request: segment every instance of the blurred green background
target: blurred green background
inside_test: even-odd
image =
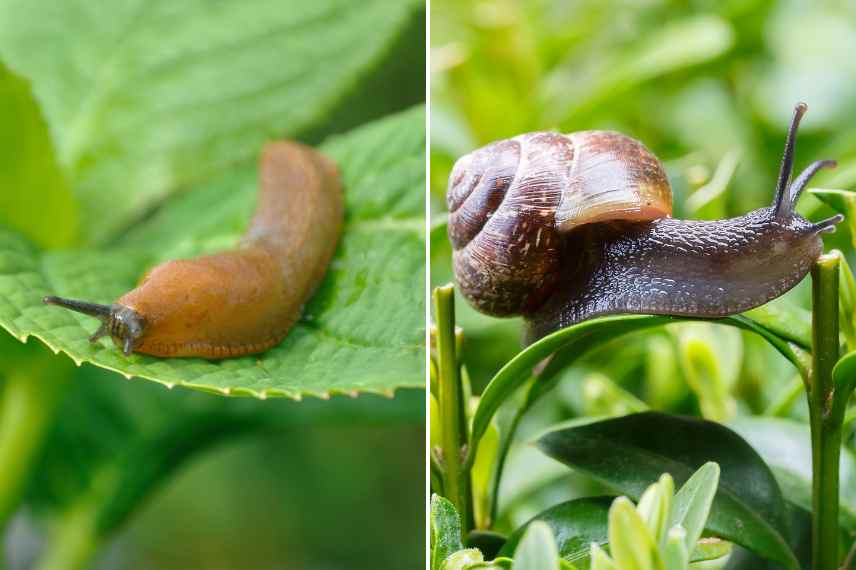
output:
[[[837,158],[838,170],[821,172],[811,183],[814,188],[856,189],[856,4],[843,2],[755,1],[672,1],[434,0],[431,5],[431,282],[436,286],[452,280],[444,201],[448,175],[457,157],[489,142],[532,130],[616,129],[644,142],[663,162],[673,186],[674,216],[681,218],[712,219],[738,215],[771,203],[787,128],[796,102],[805,101],[810,107],[799,132],[795,170],[816,159]],[[616,415],[651,408],[708,417],[735,426],[748,416],[782,419],[798,427],[795,446],[807,445],[808,432],[800,431],[807,413],[801,383],[794,367],[750,334],[710,324],[684,324],[629,336],[604,346],[567,371],[558,389],[525,418],[503,482],[498,531],[507,531],[548,505],[599,490],[577,476],[571,476],[524,444],[540,430],[558,421],[581,416]],[[520,349],[520,322],[480,316],[458,296],[457,321],[464,331],[463,357],[476,392]],[[808,450],[768,440],[774,460],[809,466]],[[807,280],[777,303],[801,308],[800,317],[808,323],[809,289]],[[843,223],[835,235],[825,236],[826,248],[839,248],[854,263],[851,230]],[[835,213],[815,198],[806,194],[798,210],[815,221]]]

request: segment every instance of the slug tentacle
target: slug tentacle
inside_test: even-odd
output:
[[[43,302],[47,304],[59,306],[77,312],[98,318],[101,322],[101,326],[87,339],[92,343],[97,342],[100,338],[110,335],[117,347],[121,348],[126,356],[130,355],[139,342],[145,332],[145,319],[131,308],[116,303],[109,305],[98,304],[53,296],[45,296]]]

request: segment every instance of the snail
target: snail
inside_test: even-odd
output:
[[[834,231],[841,214],[814,224],[796,213],[794,206],[809,180],[820,168],[836,166],[830,159],[813,162],[791,182],[796,132],[807,105],[798,103],[790,126],[772,205],[735,218],[711,221],[671,219],[671,188],[661,163],[641,142],[614,131],[585,131],[568,134],[535,132],[492,143],[458,159],[450,176],[447,197],[449,212],[448,234],[453,247],[453,265],[460,292],[476,310],[495,316],[524,316],[528,343],[554,331],[594,317],[615,314],[648,314],[716,318],[746,311],[782,295],[802,280],[822,252],[821,233]]]
[[[266,145],[260,157],[260,194],[256,212],[238,247],[233,250],[186,260],[167,261],[151,269],[136,287],[109,306],[49,296],[43,301],[98,318],[102,324],[90,338],[91,343],[108,334],[126,356],[134,352],[164,357],[200,357],[218,359],[262,352],[280,343],[301,314],[302,307],[320,283],[335,251],[343,220],[343,205],[338,173],[332,161],[311,148],[295,142],[277,141]]]

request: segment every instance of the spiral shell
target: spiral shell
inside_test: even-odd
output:
[[[453,265],[460,290],[473,306],[484,313],[500,316],[531,313],[547,299],[561,274],[562,234],[587,224],[620,220],[645,221],[671,215],[671,191],[665,173],[656,157],[641,143],[619,133],[603,131],[585,131],[568,135],[552,132],[536,132],[493,143],[459,159],[451,174],[447,197],[449,212],[449,236],[453,246]]]

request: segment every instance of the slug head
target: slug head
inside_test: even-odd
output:
[[[101,322],[101,326],[89,337],[90,342],[95,342],[104,336],[109,335],[116,346],[120,348],[126,356],[130,355],[139,344],[145,332],[146,326],[145,319],[133,309],[117,303],[106,305],[79,301],[53,296],[47,296],[43,300],[46,304],[59,306],[74,311],[98,318]]]

